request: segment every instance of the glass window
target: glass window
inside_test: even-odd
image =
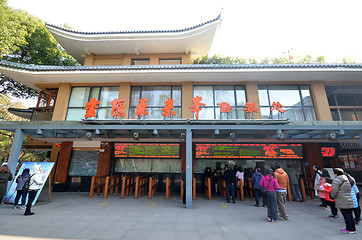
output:
[[[150,60],[148,59],[132,59],[131,61],[131,65],[148,65],[150,64]]]
[[[178,65],[182,64],[182,59],[180,58],[176,58],[178,59],[160,59],[159,62],[160,65]]]
[[[326,90],[327,96],[331,110],[332,116],[333,121],[362,121],[361,115],[362,107],[362,87],[359,86],[349,87],[326,86]]]
[[[140,118],[136,114],[136,109],[139,104],[139,100],[145,98],[147,99],[146,106],[147,104],[148,115],[143,115],[141,119],[163,119],[168,118],[162,115],[164,111],[161,109],[165,108],[166,102],[169,98],[173,100],[173,109],[169,109],[177,114],[174,117],[170,112],[170,118],[177,119],[181,119],[181,105],[182,101],[181,96],[181,86],[144,86],[138,87],[131,87],[131,98],[129,116],[130,119],[136,119]]]
[[[246,100],[245,87],[243,86],[234,86],[236,85],[222,86],[216,85],[214,86],[194,86],[194,91],[193,95],[194,97],[198,96],[203,98],[201,102],[205,104],[205,106],[202,106],[199,112],[199,119],[245,119],[244,109]],[[225,112],[221,112],[221,106],[217,103],[222,103],[225,102],[229,104],[228,106],[233,108],[230,109],[230,113]],[[196,112],[194,116],[196,119]]]
[[[66,120],[69,121],[79,121],[85,118],[84,115],[86,114],[85,105],[89,102],[91,98],[95,98],[100,102],[99,107],[96,111],[96,119],[112,119],[111,114],[112,107],[111,103],[114,99],[118,99],[119,95],[119,87],[73,87],[72,90],[68,107],[67,115]]]
[[[260,108],[262,119],[288,119],[294,121],[312,121],[316,120],[316,116],[313,101],[310,92],[309,86],[299,85],[261,85],[258,89],[259,98],[260,104]],[[271,110],[276,107],[286,111],[282,113],[277,109]],[[282,106],[283,107],[278,106],[278,101]]]

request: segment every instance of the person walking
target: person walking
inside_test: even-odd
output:
[[[6,165],[4,165],[0,167],[0,203],[1,205],[2,201],[6,194],[7,190],[8,181],[10,181],[13,179],[12,172],[11,174],[9,167]]]
[[[319,165],[315,165],[314,164],[313,169],[315,173],[313,181],[314,185],[315,195],[315,197],[318,197],[319,196],[318,189],[320,181],[320,180],[322,173],[321,173]],[[319,206],[320,207],[327,207],[327,205],[326,204],[322,202]]]
[[[286,169],[286,173],[288,174],[291,191],[293,201],[297,201],[302,202],[302,197],[299,186],[299,180],[300,178],[298,172],[288,164]]]
[[[25,209],[26,207],[25,205],[26,199],[28,192],[23,190],[24,183],[30,178],[30,173],[29,175],[30,169],[26,168],[25,168],[20,176],[17,177],[16,182],[17,183],[16,190],[17,191],[14,203],[14,209]],[[20,198],[21,196],[21,207],[18,206],[18,205]]]
[[[273,172],[273,170],[271,169],[267,169],[266,171],[266,175],[262,177],[261,181],[260,182],[261,187],[265,188],[267,191],[266,201],[267,209],[267,220],[274,223],[277,222],[278,215],[277,206],[277,201],[276,190],[279,189],[279,185],[276,179],[272,176]]]
[[[42,179],[41,172],[42,172],[42,168],[40,164],[35,164],[32,169],[32,175],[30,176],[29,189],[29,194],[28,201],[24,215],[27,216],[28,216],[36,214],[32,212],[31,211],[32,204],[36,196],[38,191],[41,187],[44,182]]]
[[[275,169],[274,175],[279,185],[279,189],[277,190],[276,191],[278,207],[279,213],[283,220],[288,221],[289,221],[289,218],[287,214],[286,208],[287,188],[288,190],[289,179],[288,175],[281,167],[279,163],[275,164],[276,171]]]
[[[332,183],[332,190],[329,196],[335,200],[336,208],[340,209],[345,221],[346,227],[345,229],[341,229],[340,231],[345,233],[356,234],[355,222],[352,215],[352,209],[354,208],[353,201],[351,193],[351,189],[353,184],[353,180],[349,178],[344,173],[343,169],[339,168],[333,168],[333,172],[335,176]]]
[[[227,195],[227,202],[230,203],[230,192],[232,196],[233,203],[235,203],[235,175],[232,169],[229,168],[229,166],[225,166],[225,170],[223,176],[225,180]]]
[[[260,168],[256,168],[255,171],[252,176],[252,183],[255,195],[255,199],[256,203],[254,206],[259,207],[260,205],[260,193],[261,187],[260,183],[263,176],[261,173],[261,172]],[[266,204],[265,198],[263,198],[263,206],[267,205]]]

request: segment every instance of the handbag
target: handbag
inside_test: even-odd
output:
[[[272,179],[271,179],[268,184],[267,188],[262,187],[260,191],[261,196],[264,198],[266,198],[267,194],[267,189],[269,186]]]

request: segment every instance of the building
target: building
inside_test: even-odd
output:
[[[39,66],[0,62],[0,71],[15,80],[40,91],[39,101],[32,113],[30,122],[0,122],[0,129],[16,132],[9,160],[10,169],[15,170],[24,135],[30,136],[33,140],[28,147],[50,149],[50,161],[57,161],[53,191],[89,190],[90,176],[99,176],[119,173],[156,174],[161,192],[165,175],[172,175],[176,191],[181,171],[186,169],[187,178],[187,207],[192,208],[191,189],[192,174],[199,180],[206,166],[213,168],[237,165],[247,169],[257,167],[265,168],[277,161],[283,166],[290,164],[308,179],[313,177],[313,165],[318,164],[324,167],[343,167],[361,182],[362,160],[361,142],[362,136],[362,64],[340,64],[190,65],[190,58],[207,55],[221,20],[219,16],[213,20],[183,30],[85,33],[47,25],[48,29],[62,46],[83,65],[73,67]]]

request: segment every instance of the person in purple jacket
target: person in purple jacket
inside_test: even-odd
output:
[[[266,188],[267,190],[266,204],[267,206],[267,216],[268,216],[267,220],[274,223],[277,222],[278,215],[277,204],[276,190],[279,189],[279,185],[276,179],[272,176],[274,170],[270,169],[266,169],[266,175],[262,177],[261,181],[260,182],[261,187]]]

